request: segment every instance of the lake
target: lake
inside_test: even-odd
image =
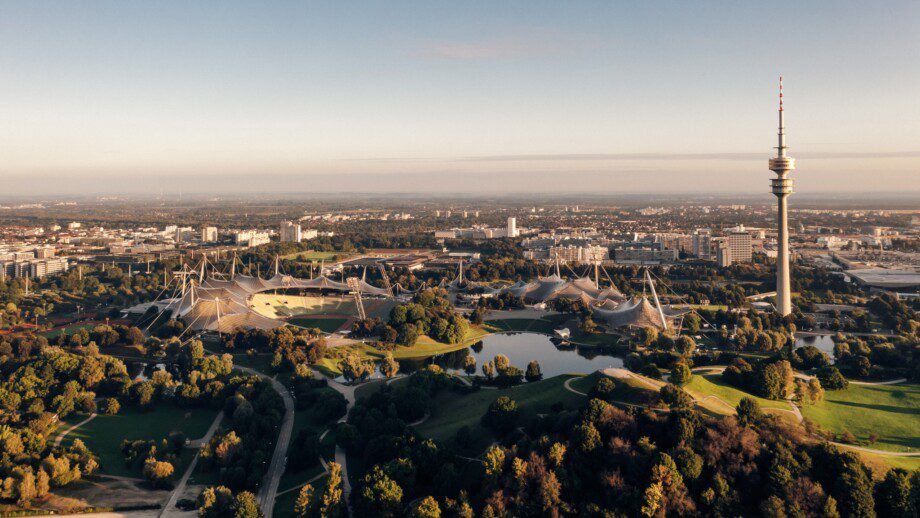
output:
[[[609,354],[598,353],[594,348],[557,347],[548,336],[534,333],[507,333],[489,335],[483,339],[481,343],[466,349],[429,358],[427,364],[432,362],[444,367],[447,371],[462,374],[465,356],[472,355],[476,360],[477,374],[481,374],[482,365],[500,354],[507,356],[511,364],[525,371],[528,364],[534,360],[538,362],[545,378],[568,373],[578,373],[587,374],[609,367],[623,367],[622,358]]]
[[[831,335],[822,335],[818,336],[804,336],[796,338],[796,348],[803,347],[809,345],[814,346],[829,356],[833,363],[834,357],[834,343]]]
[[[482,375],[481,366],[499,354],[509,357],[510,364],[525,371],[531,361],[536,360],[540,365],[544,378],[570,373],[590,374],[600,369],[623,366],[622,358],[608,354],[598,354],[594,348],[557,347],[548,336],[534,333],[505,333],[488,335],[480,342],[462,350],[430,357],[407,360],[399,360],[401,374],[409,374],[422,367],[433,363],[439,365],[449,372],[457,374],[465,374],[463,368],[465,357],[471,354],[476,360],[476,374]],[[383,376],[376,370],[368,379],[379,379]],[[334,379],[340,382],[346,381],[340,376]]]

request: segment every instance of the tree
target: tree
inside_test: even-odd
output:
[[[539,363],[535,359],[528,364],[525,376],[525,379],[529,382],[539,381],[543,377]]]
[[[387,352],[384,359],[381,363],[379,369],[381,374],[387,378],[391,378],[395,376],[398,372],[400,367],[399,363],[393,358],[392,352],[388,351]]]
[[[431,496],[428,496],[418,502],[412,507],[411,516],[414,518],[440,518],[441,514],[441,510],[437,500]]]
[[[237,495],[234,501],[233,508],[234,512],[232,517],[236,518],[261,518],[263,515],[259,507],[258,502],[254,494],[248,491],[243,491]]]
[[[359,508],[366,516],[396,516],[399,512],[403,494],[402,488],[385,473],[378,464],[364,478],[357,503]]]
[[[198,496],[198,515],[202,518],[222,518],[233,515],[233,508],[234,499],[231,490],[224,486],[218,486],[216,487],[208,487]]]
[[[320,498],[318,510],[320,516],[333,518],[342,516],[346,516],[347,512],[343,498],[343,486],[341,466],[335,462],[328,463],[329,471],[329,475],[326,480],[326,484],[323,492]]]
[[[39,498],[43,498],[49,494],[50,488],[50,477],[44,469],[39,469],[36,475],[36,496]]]
[[[296,499],[294,511],[297,518],[307,518],[311,517],[313,513],[312,508],[313,510],[314,489],[311,484],[307,484],[302,486]]]
[[[496,444],[492,444],[486,451],[483,461],[484,465],[486,481],[491,484],[497,483],[504,471],[504,467],[506,456],[505,451]]]
[[[487,380],[492,380],[494,376],[494,365],[492,361],[488,361],[482,365],[482,371]]]
[[[482,425],[492,430],[499,435],[503,435],[513,429],[516,425],[519,413],[517,403],[507,396],[501,396],[491,403],[486,413],[482,418]]]
[[[30,467],[23,468],[18,466],[14,471],[14,475],[16,475],[15,490],[17,504],[21,507],[26,507],[37,497],[36,480],[34,475]]]
[[[658,339],[658,332],[656,328],[650,327],[643,327],[639,329],[638,334],[638,338],[641,344],[646,347],[649,347],[656,343]]]
[[[897,518],[913,516],[911,505],[911,476],[906,470],[899,468],[890,469],[884,479],[876,485],[875,497],[876,510],[879,516]],[[914,490],[920,492],[920,487]]]
[[[689,382],[692,377],[691,371],[688,365],[681,361],[679,361],[672,364],[670,381],[674,384],[680,386],[684,385]]]
[[[742,397],[736,408],[739,423],[745,426],[750,426],[758,422],[762,417],[762,411],[758,403],[754,399],[747,397]]]
[[[596,450],[601,444],[601,437],[599,432],[592,422],[583,422],[576,426],[573,433],[572,440],[579,450],[586,454],[589,454]]]
[[[361,360],[357,354],[353,353],[350,353],[342,360],[341,367],[343,375],[347,381],[363,380],[373,372],[374,367],[372,363]]]
[[[691,336],[683,335],[677,338],[676,347],[678,351],[685,357],[693,355],[697,348],[697,345],[695,341]]]
[[[820,369],[817,374],[817,377],[822,387],[827,390],[835,390],[846,389],[848,386],[848,381],[841,373],[837,367],[828,365]]]
[[[471,355],[467,355],[464,359],[464,371],[469,375],[475,374],[476,370],[476,358]]]
[[[174,468],[171,463],[163,461],[157,461],[154,457],[146,458],[143,469],[143,474],[146,480],[151,483],[154,487],[161,487],[165,486],[168,480],[173,474]]]
[[[691,407],[692,403],[692,399],[689,394],[678,386],[673,384],[667,384],[659,390],[659,395],[663,403],[674,409],[686,409]]]

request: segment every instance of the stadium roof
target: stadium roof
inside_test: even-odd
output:
[[[870,269],[846,270],[846,274],[855,279],[861,284],[873,287],[888,289],[907,288],[915,288],[920,287],[920,273],[914,271],[878,268],[872,268]]]
[[[276,273],[271,279],[236,274],[230,279],[207,278],[199,284],[192,282],[180,298],[172,300],[164,309],[171,309],[174,316],[185,321],[188,327],[195,331],[217,331],[223,333],[228,333],[240,328],[272,329],[286,324],[282,321],[259,314],[250,307],[249,298],[259,292],[277,289],[313,289],[345,292],[352,291],[347,284],[335,281],[325,276],[320,276],[313,279],[301,279]],[[358,286],[360,293],[368,295],[391,296],[388,290],[376,287],[363,280],[358,280]]]

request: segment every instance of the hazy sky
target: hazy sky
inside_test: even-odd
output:
[[[798,158],[797,191],[920,190],[920,1],[679,2],[669,1],[384,2],[82,1],[0,0],[0,171],[7,193],[136,191],[187,182],[188,189],[332,191],[359,188],[369,191],[457,190],[598,191],[769,191],[766,161],[775,145],[777,76],[785,75],[789,154]]]

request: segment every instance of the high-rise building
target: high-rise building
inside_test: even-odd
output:
[[[732,254],[732,250],[728,243],[727,239],[721,239],[716,242],[716,260],[719,267],[726,267],[731,265],[733,261]]]
[[[203,227],[202,229],[201,240],[203,243],[216,242],[218,238],[218,231],[216,227],[210,226],[208,227]]]
[[[289,221],[283,221],[280,226],[280,241],[285,242],[300,242],[302,239],[300,224]]]
[[[696,229],[692,236],[692,254],[699,258],[709,260],[712,256],[712,234],[710,229]]]
[[[38,259],[47,259],[55,257],[55,249],[51,247],[41,247],[35,249],[35,257]]]
[[[751,234],[743,229],[734,229],[728,233],[726,241],[731,252],[731,263],[744,262],[751,262],[752,258],[752,238]]]
[[[518,231],[516,225],[516,217],[508,217],[507,222],[507,237],[518,237]]]
[[[780,77],[779,91],[778,130],[778,138],[777,155],[769,160],[769,169],[778,176],[772,180],[772,191],[778,201],[777,224],[778,230],[777,238],[778,244],[777,250],[776,299],[776,311],[781,315],[786,316],[792,312],[789,254],[787,198],[793,191],[793,180],[787,177],[789,173],[795,169],[795,159],[786,155],[783,100],[782,77]]]

